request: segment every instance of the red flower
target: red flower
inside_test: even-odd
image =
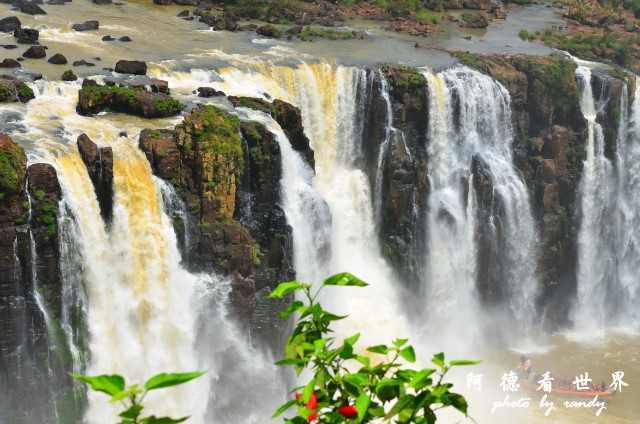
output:
[[[306,405],[310,410],[311,412],[315,411],[315,410],[317,406],[317,397],[315,393],[312,393],[309,400],[306,404]],[[296,391],[295,396],[297,400],[301,399],[301,394],[297,392]]]
[[[308,406],[311,412],[315,411],[317,406],[317,397],[315,393],[312,393],[310,397],[309,401],[306,405]]]
[[[309,400],[306,404],[306,405],[309,409],[311,413],[307,419],[309,422],[313,422],[317,419],[319,415],[317,414],[313,414],[317,407],[317,395],[314,393],[312,393]],[[297,392],[295,394],[296,399],[299,400],[301,399],[301,394]]]
[[[349,419],[356,415],[357,411],[355,407],[353,406],[344,406],[339,408],[339,413],[345,417],[345,418]]]

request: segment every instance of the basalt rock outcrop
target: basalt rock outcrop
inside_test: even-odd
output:
[[[187,220],[173,220],[183,248],[189,251],[188,265],[192,270],[204,271],[213,269],[232,278],[232,300],[239,315],[248,321],[255,307],[255,292],[294,276],[291,264],[291,230],[279,205],[279,183],[281,175],[280,152],[274,136],[262,125],[255,123],[245,123],[213,106],[195,108],[174,130],[144,130],[140,135],[140,146],[147,156],[155,175],[171,183],[184,201],[188,215]]]
[[[120,112],[150,118],[173,116],[179,114],[184,107],[179,101],[175,100],[168,94],[146,90],[146,85],[133,86],[111,85],[100,85],[91,80],[85,82],[78,93],[79,98],[76,110],[80,115],[91,116],[103,111]]]
[[[59,253],[57,249],[58,226],[57,221],[60,190],[55,170],[48,164],[33,164],[28,167],[24,151],[8,135],[0,134],[0,258],[0,324],[3,330],[0,340],[0,376],[5,384],[0,385],[0,407],[7,411],[13,405],[23,405],[25,399],[33,400],[34,407],[27,411],[20,408],[14,409],[14,422],[47,421],[52,407],[51,393],[61,391],[70,384],[66,372],[71,370],[71,356],[57,338],[60,334],[61,288]]]
[[[392,106],[392,124],[399,131],[390,134],[387,160],[384,163],[381,196],[380,234],[383,245],[383,254],[393,264],[400,277],[408,281],[420,281],[422,257],[426,230],[424,220],[415,218],[415,209],[426,210],[426,203],[428,196],[427,174],[428,166],[425,145],[428,117],[428,109],[425,78],[414,69],[400,66],[384,66],[381,71],[388,82],[390,99]],[[388,112],[380,94],[373,92],[374,101],[370,108],[368,150],[374,153],[369,157],[367,169],[377,169],[376,161],[379,156],[381,134],[385,131],[383,126],[386,121]],[[370,180],[374,187],[376,176],[370,173]]]
[[[304,132],[300,110],[294,106],[286,102],[276,99],[272,102],[257,98],[228,96],[229,101],[236,107],[240,106],[263,111],[269,114],[279,124],[289,140],[293,148],[303,156],[312,168],[314,167],[314,153],[309,144],[309,140]]]
[[[35,97],[33,92],[24,81],[9,75],[0,75],[0,103],[5,102],[15,102],[19,101],[26,103]]]
[[[81,134],[77,140],[78,149],[83,161],[86,166],[96,194],[100,208],[101,215],[106,222],[110,221],[113,209],[113,151],[111,147],[106,147],[100,148],[85,134]]]

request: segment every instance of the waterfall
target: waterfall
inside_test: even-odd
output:
[[[637,276],[640,268],[640,81],[636,80],[636,87],[629,117],[628,112],[628,99],[626,87],[623,92],[620,109],[621,117],[617,147],[618,171],[618,190],[617,197],[618,215],[617,230],[616,234],[617,246],[619,292],[618,301],[616,305],[619,323],[634,328],[640,328],[640,281]]]
[[[531,211],[527,188],[514,166],[511,150],[513,142],[509,95],[505,88],[494,80],[468,68],[456,68],[436,74],[426,72],[429,100],[428,154],[429,158],[428,176],[431,188],[428,204],[428,217],[426,309],[432,322],[451,325],[456,322],[456,329],[471,337],[469,322],[477,322],[479,310],[478,289],[478,240],[482,225],[486,227],[498,260],[489,264],[491,281],[481,283],[491,285],[492,296],[503,290],[505,316],[498,319],[512,321],[519,334],[531,332],[536,314],[535,303],[538,290],[536,270],[538,235]],[[478,161],[484,172],[489,175],[493,190],[491,207],[485,223],[477,222],[482,215],[475,198],[473,161]],[[489,298],[488,302],[495,303],[501,299]]]
[[[582,86],[580,105],[582,113],[587,121],[586,160],[584,161],[582,179],[579,186],[580,206],[580,223],[577,240],[578,250],[578,278],[577,306],[574,312],[575,325],[584,328],[597,328],[610,322],[610,314],[608,309],[612,302],[611,296],[616,284],[616,256],[614,250],[614,241],[613,226],[608,219],[616,215],[612,208],[614,186],[612,164],[604,155],[604,136],[601,125],[595,121],[607,103],[610,92],[607,88],[607,84],[603,84],[603,90],[598,97],[594,96],[591,79],[591,69],[580,65],[575,72]]]
[[[295,227],[296,218],[289,209],[286,218],[294,228],[294,263],[300,281],[317,282],[333,273],[349,271],[371,284],[366,288],[344,288],[327,290],[324,299],[327,309],[351,316],[337,327],[338,335],[345,336],[361,331],[368,339],[361,339],[363,344],[376,344],[407,335],[408,330],[399,301],[400,285],[382,256],[376,230],[374,203],[374,191],[360,161],[364,113],[365,106],[362,102],[371,86],[371,77],[364,69],[331,65],[324,63],[311,65],[304,63],[294,68],[277,66],[261,67],[250,73],[237,69],[225,69],[220,72],[221,82],[217,88],[227,93],[260,97],[266,92],[300,108],[305,132],[315,153],[315,177],[302,175],[304,179],[312,178],[317,191],[329,208],[331,220],[325,228],[330,240],[330,255],[327,266],[322,269],[312,268],[317,274],[308,273],[309,264],[301,263],[300,257],[309,257],[309,243],[300,246],[296,240],[300,236]],[[299,209],[303,220],[317,221],[315,209]],[[283,167],[287,166],[286,150],[283,148]],[[294,184],[291,180],[283,177],[283,181]]]
[[[153,175],[153,180],[161,195],[165,213],[172,221],[174,228],[177,226],[184,230],[184,251],[188,253],[191,249],[190,221],[185,202],[181,198],[172,184]]]

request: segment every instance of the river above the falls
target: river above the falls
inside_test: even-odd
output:
[[[320,40],[309,42],[267,39],[252,32],[216,32],[207,29],[205,24],[175,17],[185,6],[157,6],[146,0],[129,1],[122,5],[99,6],[84,0],[78,0],[64,6],[44,6],[49,15],[33,17],[10,11],[10,5],[0,3],[0,17],[17,15],[26,27],[40,29],[40,44],[48,46],[47,57],[60,52],[70,61],[69,65],[53,65],[42,59],[27,59],[21,63],[24,71],[41,73],[50,81],[58,80],[63,71],[72,68],[71,62],[82,59],[95,63],[95,67],[72,67],[79,77],[112,76],[104,67],[112,68],[119,59],[148,61],[151,76],[168,80],[173,95],[185,103],[201,102],[229,108],[225,100],[197,98],[192,92],[201,86],[215,86],[228,94],[261,96],[264,88],[273,96],[286,93],[280,81],[268,83],[285,72],[273,68],[323,62],[347,66],[369,66],[387,62],[437,70],[454,65],[457,61],[446,52],[425,47],[415,48],[414,43],[484,53],[501,52],[545,55],[553,51],[545,46],[518,39],[517,32],[523,29],[533,32],[562,23],[558,9],[543,6],[517,7],[511,10],[506,21],[494,20],[488,30],[460,29],[453,23],[444,23],[442,34],[426,39],[384,31],[380,22],[354,20],[343,23],[345,29],[367,32],[367,38],[342,41]],[[471,416],[479,423],[559,423],[574,424],[588,422],[611,424],[638,423],[637,401],[640,397],[640,335],[623,331],[549,333],[526,345],[507,346],[503,344],[460,348],[455,334],[437,341],[420,338],[418,330],[410,339],[420,353],[445,350],[449,359],[484,359],[484,364],[476,368],[462,368],[452,373],[458,392],[469,398]],[[0,132],[7,132],[26,150],[30,161],[49,160],[56,163],[73,154],[75,147],[66,133],[88,132],[100,147],[113,146],[116,160],[123,160],[137,149],[137,135],[142,128],[167,128],[177,124],[178,118],[150,120],[119,114],[107,114],[89,118],[77,116],[74,110],[79,82],[72,83],[34,83],[37,98],[28,104],[0,105]],[[520,390],[511,394],[500,389],[500,376],[516,367],[521,352],[533,358],[535,373],[547,372],[573,378],[586,371],[594,381],[611,383],[612,373],[622,371],[629,386],[616,396],[606,400],[606,409],[597,417],[594,408],[563,408],[564,399],[552,398],[557,409],[546,416],[538,404],[542,392]],[[532,399],[528,408],[500,408],[491,413],[493,402],[502,401],[507,393],[512,401],[524,396]],[[74,32],[70,24],[96,19],[101,23],[98,31]],[[468,371],[484,374],[481,392],[465,386]],[[19,57],[29,46],[20,44],[16,50],[0,49],[0,59]],[[131,37],[132,42],[100,41],[106,35]],[[0,33],[0,44],[14,44],[13,35]],[[369,325],[362,332],[375,332],[379,329]],[[128,132],[128,137],[118,136],[120,130]],[[29,114],[31,122],[20,120]],[[293,94],[287,101],[297,102]],[[397,305],[397,314],[405,312]],[[259,418],[251,423],[262,424]]]
[[[40,29],[40,44],[48,47],[47,58],[61,52],[68,60],[69,65],[51,65],[44,59],[26,59],[22,64],[24,70],[41,73],[51,79],[59,79],[63,71],[72,68],[78,76],[110,73],[101,68],[113,68],[117,60],[142,60],[152,63],[170,62],[177,71],[195,68],[210,69],[225,65],[231,58],[287,64],[302,60],[312,62],[321,60],[345,65],[358,66],[391,63],[436,69],[452,65],[457,61],[445,52],[425,47],[415,48],[416,42],[423,46],[436,45],[442,48],[464,50],[481,53],[504,52],[548,55],[552,49],[542,45],[519,39],[516,34],[522,29],[534,32],[562,23],[558,9],[542,6],[516,7],[511,10],[506,20],[493,20],[488,29],[471,29],[459,28],[457,23],[441,22],[442,33],[430,38],[418,37],[383,30],[387,23],[379,21],[348,20],[335,30],[353,30],[367,34],[364,39],[339,40],[317,39],[312,42],[265,38],[253,32],[212,31],[197,20],[187,21],[176,16],[185,7],[179,6],[158,6],[142,0],[133,0],[120,5],[102,6],[83,1],[64,6],[46,6],[47,14],[32,16],[12,11],[9,4],[0,4],[0,16],[17,15],[25,27]],[[100,26],[96,31],[75,32],[70,25],[98,19]],[[19,57],[29,46],[19,44],[17,49],[0,49],[0,60]],[[16,44],[11,33],[0,33],[0,45]],[[128,35],[133,42],[101,41],[107,35],[117,38]],[[71,67],[72,62],[79,60],[95,63],[95,67]],[[284,30],[292,25],[283,25]],[[469,41],[462,36],[471,36]]]

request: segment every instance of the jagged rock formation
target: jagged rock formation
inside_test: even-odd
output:
[[[191,234],[196,235],[189,256],[189,267],[198,270],[214,269],[233,278],[232,298],[241,316],[249,317],[255,306],[255,292],[268,285],[273,285],[294,275],[290,265],[291,253],[291,231],[279,206],[279,183],[281,175],[280,152],[274,137],[264,126],[254,123],[243,123],[237,118],[211,106],[195,108],[175,130],[144,130],[140,136],[140,146],[147,156],[155,174],[171,183],[185,201],[187,209],[196,225],[181,222],[175,227],[183,242]]]
[[[178,101],[163,92],[146,91],[143,84],[130,86],[116,85],[111,86],[98,84],[92,80],[84,80],[82,89],[78,92],[78,100],[77,111],[80,115],[91,116],[103,111],[120,112],[150,118],[173,116],[179,114],[184,106]]]
[[[0,340],[0,378],[8,384],[0,385],[0,407],[4,410],[11,410],[11,405],[24,405],[24,399],[33,399],[34,408],[29,411],[15,409],[14,422],[45,422],[53,409],[49,402],[51,394],[68,386],[71,357],[57,338],[61,335],[59,322],[61,305],[60,260],[57,246],[58,226],[57,221],[58,205],[61,195],[55,169],[48,164],[32,164],[27,169],[25,152],[6,135],[0,133],[0,258],[0,320],[3,330]]]
[[[77,143],[78,149],[83,161],[87,168],[89,175],[94,187],[100,208],[101,215],[106,222],[110,221],[112,215],[113,203],[113,151],[111,147],[98,148],[96,144],[85,134],[81,134],[78,138]]]
[[[304,132],[300,110],[289,103],[276,99],[271,103],[262,99],[256,98],[229,96],[228,98],[235,107],[241,106],[262,111],[271,115],[274,120],[280,125],[295,150],[302,154],[312,168],[314,168],[314,153],[309,144],[309,140]]]

